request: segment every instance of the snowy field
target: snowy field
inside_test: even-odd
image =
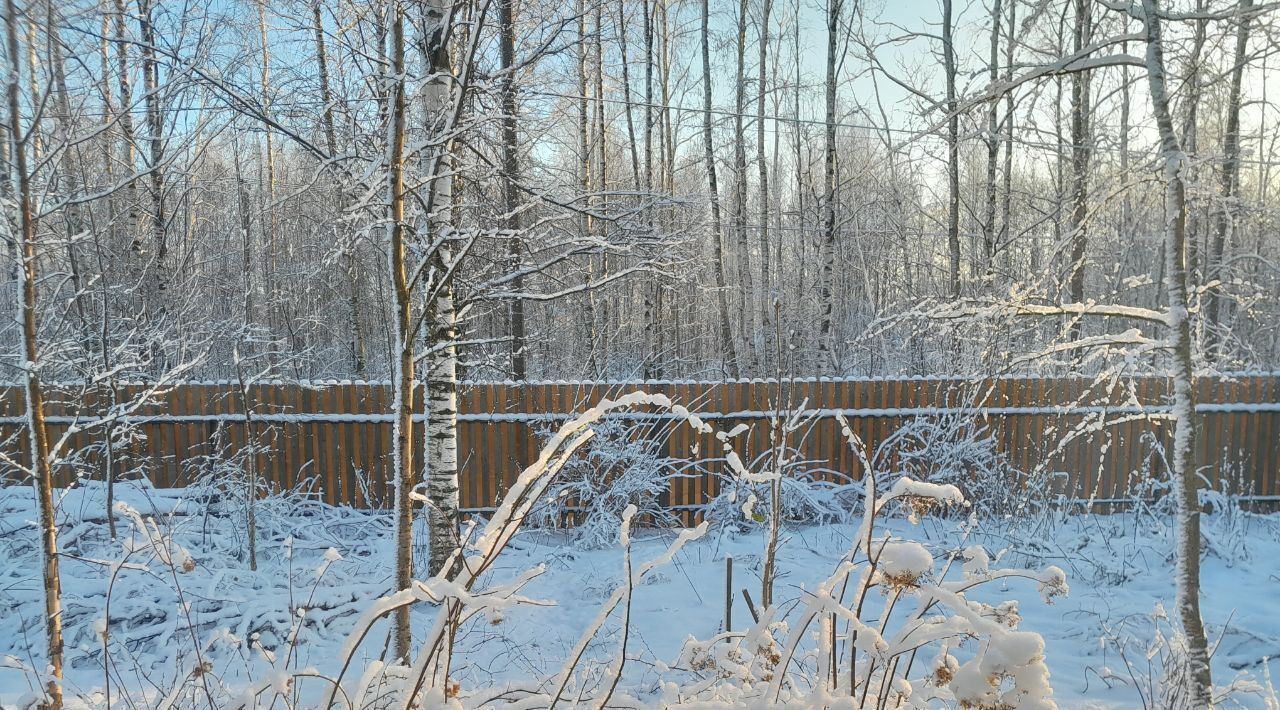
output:
[[[105,707],[109,680],[112,707],[160,707],[175,686],[189,689],[169,698],[177,706],[209,706],[198,686],[209,686],[232,707],[250,684],[271,684],[279,669],[308,667],[331,676],[358,616],[391,590],[392,548],[390,516],[271,497],[259,505],[259,570],[250,572],[244,558],[243,518],[182,497],[185,493],[121,485],[118,496],[143,517],[118,517],[120,541],[108,540],[101,487],[65,491],[60,501],[69,707]],[[992,605],[1016,599],[1021,629],[1043,634],[1054,699],[1062,708],[1150,708],[1171,625],[1159,617],[1162,606],[1172,608],[1171,521],[1153,512],[1121,515],[1045,516],[1031,525],[966,528],[960,517],[927,517],[917,526],[896,514],[876,531],[924,542],[942,569],[949,552],[981,544],[993,558],[992,567],[1061,567],[1071,590],[1046,604],[1030,579],[996,580],[969,595]],[[522,532],[492,570],[490,581],[513,578],[542,563],[547,569],[520,592],[535,603],[486,614],[462,628],[453,674],[461,694],[555,677],[604,603],[624,582],[622,548],[582,549],[564,531]],[[658,705],[662,679],[678,664],[686,638],[709,639],[723,629],[726,556],[734,558],[734,628],[750,625],[743,587],[758,601],[763,532],[736,524],[713,527],[635,585],[619,696]],[[1280,656],[1280,515],[1254,515],[1230,508],[1205,517],[1204,616],[1215,642],[1214,681],[1237,686],[1223,706],[1270,708],[1266,658]],[[43,638],[38,535],[30,489],[0,488],[0,707],[22,707],[32,697]],[[776,600],[791,624],[802,600],[828,575],[851,546],[855,524],[784,528]],[[608,676],[621,641],[621,607],[604,623],[578,667],[584,686]],[[303,679],[282,698],[260,695],[261,707],[312,707],[323,704],[323,686]],[[637,530],[632,549],[634,570],[665,552],[675,533]],[[377,623],[355,653],[356,677],[384,654],[388,624]],[[888,594],[877,590],[868,598],[864,619],[874,626]],[[436,609],[420,603],[414,611],[414,632],[424,634]],[[153,538],[168,542],[173,565],[160,560]],[[109,661],[104,669],[104,623],[109,618]],[[1280,677],[1280,663],[1272,660],[1269,672]],[[960,578],[960,563],[947,574]]]

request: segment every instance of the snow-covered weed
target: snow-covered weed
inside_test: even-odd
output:
[[[1158,603],[1150,614],[1127,616],[1114,625],[1105,625],[1102,639],[1105,650],[1116,655],[1123,666],[1123,671],[1107,670],[1109,679],[1126,683],[1135,689],[1144,710],[1200,710],[1188,695],[1188,687],[1185,639],[1162,605]],[[1261,698],[1269,710],[1275,700],[1275,692],[1270,683],[1269,665],[1265,656],[1262,660],[1263,678],[1261,683],[1250,674],[1240,670],[1229,682],[1215,684],[1213,690],[1215,706],[1224,706],[1230,701],[1239,701],[1248,697]]]
[[[877,535],[875,521],[898,503],[932,501],[939,509],[964,501],[957,488],[900,478],[886,494],[876,496],[874,484],[869,485],[863,521],[853,545],[828,578],[799,599],[793,611],[775,605],[762,611],[758,620],[744,632],[725,632],[706,640],[689,639],[676,666],[687,678],[663,684],[663,705],[827,707],[879,707],[1054,708],[1041,636],[1017,629],[1020,619],[1015,602],[994,607],[968,600],[965,592],[994,580],[1020,576],[1035,580],[1046,600],[1068,591],[1064,573],[1053,566],[1040,571],[991,569],[989,555],[978,545],[940,562],[920,543]],[[946,581],[947,574],[955,560],[963,560],[963,580]]]

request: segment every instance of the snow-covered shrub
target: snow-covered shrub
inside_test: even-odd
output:
[[[801,452],[792,450],[784,459],[780,478],[782,510],[782,521],[789,523],[818,524],[848,522],[854,509],[853,504],[860,496],[861,486],[844,474],[821,467],[820,462],[801,459]],[[768,483],[747,481],[727,473],[717,474],[720,481],[719,492],[704,508],[707,519],[719,527],[726,526],[745,531],[766,522],[773,514]],[[772,457],[772,453],[761,455],[750,467],[757,471],[764,461]]]
[[[896,430],[877,447],[872,462],[877,471],[890,473],[884,480],[886,486],[901,475],[917,480],[954,485],[972,502],[972,511],[984,520],[1007,519],[1025,519],[1039,515],[1048,503],[1051,492],[1048,479],[1020,471],[998,447],[995,439],[974,411],[916,417]]]
[[[578,455],[566,462],[545,495],[543,504],[536,507],[528,523],[537,527],[557,527],[571,522],[570,532],[576,544],[586,548],[600,548],[616,544],[618,531],[624,511],[633,505],[642,524],[656,527],[676,527],[681,521],[663,502],[673,479],[688,474],[697,464],[664,456],[658,429],[663,425],[650,422],[613,418],[599,422],[594,428],[595,434],[579,451]]]

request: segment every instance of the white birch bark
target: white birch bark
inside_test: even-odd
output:
[[[442,244],[430,257],[427,303],[428,353],[426,378],[426,427],[425,432],[428,515],[428,575],[439,574],[458,544],[459,498],[457,442],[457,362],[458,316],[454,300],[452,256],[448,247]],[[427,43],[426,52],[431,76],[422,88],[431,125],[442,125],[449,107],[452,71],[448,48],[444,42],[448,0],[434,0],[426,6]],[[447,176],[432,175],[433,204],[453,204],[452,180]],[[430,226],[434,234],[449,236],[454,228],[447,219],[440,223],[432,219]],[[444,149],[452,151],[452,143]]]
[[[1187,290],[1186,187],[1183,177],[1186,159],[1173,124],[1170,110],[1157,0],[1143,0],[1147,48],[1146,58],[1149,89],[1154,114],[1159,131],[1165,184],[1165,288],[1168,301],[1167,320],[1173,354],[1174,431],[1170,465],[1175,491],[1178,521],[1176,559],[1176,609],[1186,637],[1186,694],[1192,707],[1212,707],[1212,686],[1207,639],[1200,610],[1200,555],[1201,549],[1199,487],[1195,470],[1196,430],[1191,332]]]

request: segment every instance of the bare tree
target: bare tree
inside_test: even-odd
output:
[[[842,0],[828,0],[826,17],[827,43],[825,86],[825,110],[823,194],[820,201],[821,211],[821,232],[819,293],[821,313],[818,331],[818,351],[823,361],[819,366],[825,368],[838,369],[838,359],[833,342],[834,280],[836,241],[836,195],[838,179],[837,169],[836,120],[837,93],[838,37],[843,4]]]
[[[1089,71],[1078,71],[1071,75],[1071,130],[1072,208],[1069,226],[1071,243],[1069,273],[1069,295],[1071,302],[1084,302],[1085,276],[1085,265],[1087,242],[1086,224],[1088,217],[1088,178],[1090,169],[1091,113]],[[1092,3],[1088,0],[1076,0],[1074,6],[1073,52],[1080,53],[1091,43],[1092,27]],[[1080,338],[1080,327],[1072,327],[1071,338]]]
[[[6,0],[6,28],[8,56],[7,96],[9,119],[8,132],[20,231],[22,292],[20,314],[24,361],[23,365],[29,456],[38,505],[46,634],[49,674],[45,687],[50,709],[57,710],[62,707],[63,647],[61,589],[57,527],[53,502],[53,478],[49,435],[45,421],[44,395],[40,374],[39,329],[37,311],[37,228],[27,156],[26,132],[21,117],[20,58],[17,25],[18,10],[14,0]]]
[[[1223,164],[1219,172],[1220,188],[1211,252],[1207,257],[1209,282],[1220,281],[1225,277],[1224,259],[1227,242],[1234,229],[1240,180],[1240,120],[1243,77],[1247,62],[1247,53],[1253,4],[1252,0],[1239,0],[1237,5],[1235,46],[1231,62],[1231,81],[1226,109],[1226,122],[1222,140]],[[1219,286],[1210,292],[1206,310],[1207,329],[1205,349],[1211,357],[1221,357],[1215,350],[1220,339],[1221,316],[1223,295]]]
[[[712,131],[712,94],[709,29],[709,0],[702,0],[702,11],[700,28],[703,88],[703,139],[708,198],[710,207],[713,266],[716,277],[714,288],[718,313],[718,330],[720,353],[727,375],[731,378],[740,377],[739,362],[730,324],[727,279],[723,246],[724,234],[718,189],[716,163]]]

